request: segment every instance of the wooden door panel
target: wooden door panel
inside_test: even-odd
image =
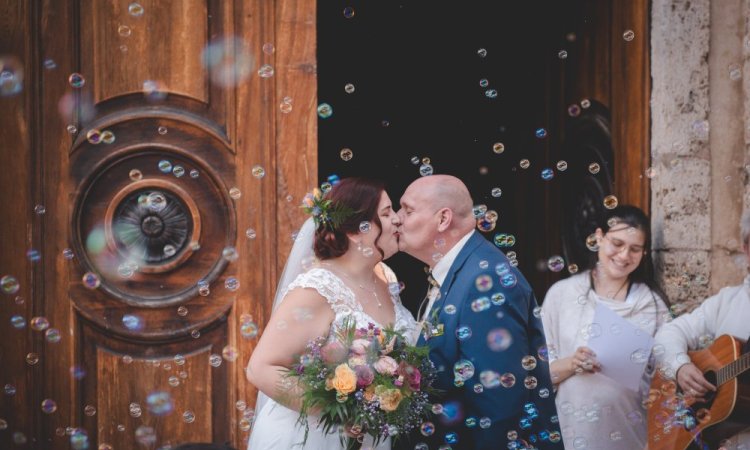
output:
[[[80,0],[72,5],[79,21],[80,39],[76,41],[80,70],[87,82],[77,91],[80,108],[78,112],[79,120],[85,124],[84,134],[100,125],[93,120],[106,120],[107,115],[137,108],[137,115],[159,112],[190,112],[203,118],[229,141],[234,141],[236,86],[248,80],[255,67],[255,59],[246,39],[236,33],[233,19],[235,12],[234,1],[194,0],[179,2],[162,2],[154,0],[140,2]],[[129,13],[131,3],[138,3],[144,12],[139,16]],[[237,149],[231,144],[228,148],[233,154]]]
[[[223,442],[231,439],[226,423],[231,417],[227,402],[226,381],[230,362],[222,358],[222,352],[227,339],[227,327],[224,321],[221,326],[206,331],[196,338],[158,346],[145,346],[104,336],[96,328],[85,326],[82,330],[85,346],[82,357],[82,369],[88,374],[92,372],[97,376],[84,385],[82,396],[84,425],[92,441],[111,445],[115,448],[129,448],[148,443],[157,448],[163,445],[184,442]],[[89,405],[96,407],[96,414],[87,413]]]
[[[316,182],[315,3],[224,0],[138,1],[144,14],[132,16],[127,9],[135,2],[81,0],[22,2],[0,0],[3,26],[0,32],[0,54],[15,57],[26,75],[21,91],[2,99],[2,155],[9,173],[0,178],[0,197],[12,219],[0,222],[0,275],[14,275],[20,282],[19,292],[7,296],[13,307],[0,310],[0,319],[12,338],[0,342],[1,383],[16,394],[4,396],[0,408],[1,448],[69,448],[86,441],[89,447],[139,448],[152,438],[155,446],[193,441],[231,442],[237,448],[245,447],[256,391],[244,378],[244,367],[268,316],[277,274],[303,216],[296,204]],[[148,246],[147,253],[134,252],[132,238],[150,232],[150,238],[168,229],[172,240]],[[46,317],[62,337],[55,341],[29,326],[33,317]],[[169,414],[155,414],[148,398],[155,392],[169,393],[158,400],[173,405]],[[157,191],[165,196],[165,210],[152,210],[138,200]],[[262,78],[256,73],[261,63],[276,67],[274,77]],[[80,73],[86,81],[77,88],[69,83],[71,73]],[[184,168],[184,172],[159,170],[160,161]],[[85,273],[97,274],[100,285],[85,285]],[[25,257],[30,248],[42,255],[38,262]],[[43,399],[53,400],[58,408],[41,409]],[[24,321],[26,327],[11,327],[11,316]],[[293,39],[277,35],[277,21]],[[140,405],[140,416],[131,415],[131,402]],[[45,214],[33,213],[36,204],[46,206]],[[254,228],[258,238],[246,238],[246,229]],[[294,108],[279,107],[286,96]],[[234,246],[239,259],[223,251]],[[122,267],[131,259],[138,267]],[[169,242],[175,249],[163,252]]]
[[[208,41],[208,6],[206,0],[186,0],[178,2],[139,1],[140,9],[136,6],[131,9],[130,2],[89,0],[81,2],[81,26],[85,35],[91,35],[90,46],[84,46],[84,67],[91,65],[94,90],[94,103],[99,103],[114,97],[131,93],[142,94],[145,81],[150,80],[160,84],[165,92],[182,95],[208,104],[208,73],[202,62],[202,52]],[[159,39],[158,45],[153,41],[156,35]]]

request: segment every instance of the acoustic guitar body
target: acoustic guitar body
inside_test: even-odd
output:
[[[648,412],[648,450],[671,450],[716,449],[720,441],[734,435],[750,425],[750,387],[742,383],[743,378],[720,370],[741,357],[742,341],[729,335],[722,335],[716,339],[710,347],[702,350],[689,352],[690,359],[704,374],[710,383],[716,385],[718,381],[723,381],[715,393],[709,395],[704,403],[700,403],[682,393],[674,380],[666,379],[657,371],[652,381],[646,405]]]

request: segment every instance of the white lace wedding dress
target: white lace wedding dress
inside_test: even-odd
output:
[[[298,422],[299,412],[287,408],[269,399],[257,413],[255,421],[248,445],[248,450],[284,450],[293,449],[316,450],[343,449],[338,433],[324,434],[319,427],[315,417],[308,417],[309,433],[303,447],[305,427]],[[329,335],[333,336],[335,330],[341,326],[346,318],[354,318],[358,327],[367,327],[369,322],[379,327],[385,327],[364,312],[353,291],[338,277],[332,272],[321,267],[316,267],[301,274],[286,288],[284,293],[296,288],[313,288],[327,300],[335,315]],[[401,303],[398,295],[391,294],[391,298],[394,305],[395,315],[394,329],[401,331],[410,338],[416,335],[417,324],[412,315]],[[361,448],[366,449],[389,450],[392,446],[389,438],[374,448],[369,437]],[[395,275],[386,265],[381,263],[384,272],[389,283],[397,283]]]

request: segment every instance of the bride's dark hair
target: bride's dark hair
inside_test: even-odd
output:
[[[324,195],[324,199],[331,200],[331,207],[338,205],[349,209],[354,212],[338,223],[333,230],[328,226],[320,226],[316,229],[314,241],[314,251],[316,256],[322,260],[334,258],[342,255],[349,249],[349,240],[346,233],[355,234],[360,232],[360,224],[365,221],[378,225],[378,229],[383,230],[378,215],[377,209],[382,193],[385,189],[384,183],[379,181],[365,178],[351,177],[342,180]],[[376,245],[381,233],[379,231],[375,241],[377,250],[383,258],[384,252]]]

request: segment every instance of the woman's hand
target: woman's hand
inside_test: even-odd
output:
[[[576,351],[570,360],[571,368],[575,373],[579,373],[588,372],[593,373],[601,371],[601,366],[596,357],[595,353],[587,347],[581,346],[576,349]]]
[[[551,377],[553,384],[558,385],[570,377],[584,372],[591,373],[600,372],[601,366],[596,357],[595,353],[587,347],[583,346],[577,348],[575,353],[571,356],[555,360],[550,365]]]

